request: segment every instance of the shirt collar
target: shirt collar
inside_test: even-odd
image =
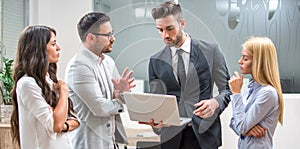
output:
[[[185,52],[183,53],[188,53],[189,55],[191,48],[191,37],[187,34],[186,33],[187,38],[186,39],[180,48],[181,49]],[[172,57],[175,56],[176,52],[176,50],[179,48],[177,48],[173,46],[171,48],[170,46]]]
[[[92,60],[100,63],[100,62],[104,60],[105,58],[101,60],[101,58],[97,55],[92,52],[85,47],[86,46],[80,45],[83,46],[79,49],[82,49],[86,54],[87,52],[87,56]],[[102,55],[105,57],[105,54]]]
[[[252,79],[249,84],[248,87],[250,89],[254,89],[254,90],[261,86],[261,84],[259,84]]]

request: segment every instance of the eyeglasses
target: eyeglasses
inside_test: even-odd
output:
[[[111,31],[111,33],[104,34],[98,33],[91,33],[98,36],[104,36],[108,37],[108,40],[112,39],[110,38],[114,36],[114,35]]]

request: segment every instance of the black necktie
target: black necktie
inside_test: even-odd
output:
[[[182,56],[182,51],[183,53],[182,49],[178,49],[177,52],[178,57],[177,70],[178,80],[182,90],[182,92],[185,86],[186,80],[186,75],[185,71],[184,62]]]

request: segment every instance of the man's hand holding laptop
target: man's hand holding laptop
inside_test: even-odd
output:
[[[159,129],[163,127],[169,127],[172,125],[164,124],[163,125],[163,121],[160,121],[157,123],[156,124],[153,118],[152,119],[151,118],[149,122],[139,122],[139,124],[144,124],[149,125],[154,128]]]

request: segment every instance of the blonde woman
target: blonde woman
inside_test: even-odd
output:
[[[230,126],[240,138],[239,139],[238,148],[242,149],[246,148],[265,149],[273,148],[273,140],[272,140],[278,121],[282,124],[283,122],[283,100],[278,67],[276,49],[273,43],[269,38],[263,37],[252,37],[243,44],[242,52],[242,56],[238,62],[241,70],[241,75],[236,71],[229,82],[229,85],[233,95],[231,95],[233,114],[231,121]],[[252,75],[252,79],[246,89],[242,91],[241,90],[243,83],[244,74],[248,74]]]

